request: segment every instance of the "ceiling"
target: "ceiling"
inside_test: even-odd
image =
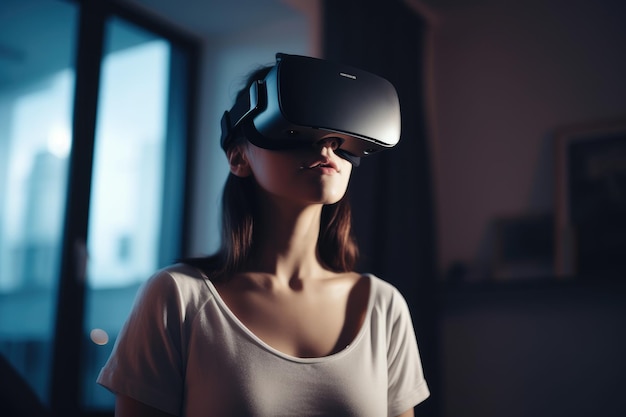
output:
[[[0,0],[0,87],[15,84],[24,79],[31,79],[52,70],[66,67],[72,59],[73,44],[67,40],[73,40],[77,17],[75,3],[71,0]],[[226,37],[253,27],[294,17],[299,17],[315,8],[323,0],[117,0],[199,38]],[[451,8],[459,4],[474,4],[496,0],[401,0],[419,8],[439,11]]]
[[[203,37],[218,36],[224,36],[250,27],[256,24],[262,24],[266,22],[292,16],[297,12],[291,4],[295,4],[294,0],[162,0],[121,0],[124,2],[145,10],[175,25],[184,30]],[[307,2],[315,0],[299,0]]]
[[[0,87],[19,85],[21,81],[36,79],[42,75],[67,67],[73,58],[74,38],[78,16],[74,1],[66,0],[0,0]],[[315,0],[118,0],[198,37],[207,38],[220,36],[224,37],[251,27],[256,24],[265,24],[272,21],[292,17],[299,13],[291,4]]]

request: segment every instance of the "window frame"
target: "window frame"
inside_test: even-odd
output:
[[[164,38],[171,43],[170,82],[168,96],[166,152],[176,157],[166,159],[163,204],[163,218],[179,215],[178,221],[163,222],[159,255],[163,258],[176,258],[187,252],[190,230],[190,197],[193,184],[193,149],[195,138],[200,40],[134,7],[116,0],[69,0],[79,5],[79,16],[75,68],[76,73],[72,122],[72,146],[69,159],[66,208],[64,221],[55,324],[50,399],[51,415],[95,415],[100,414],[83,409],[81,390],[83,344],[86,288],[86,248],[90,202],[101,65],[103,54],[106,20],[112,17],[120,18]],[[187,88],[181,88],[181,83],[185,83]]]

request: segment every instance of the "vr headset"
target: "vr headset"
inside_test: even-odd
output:
[[[401,120],[398,96],[392,84],[383,78],[359,69],[316,58],[278,53],[276,57],[276,65],[271,68],[264,79],[253,82],[247,94],[240,94],[232,108],[224,113],[221,122],[221,145],[223,149],[227,148],[236,128],[241,128],[244,135],[253,144],[264,149],[283,150],[306,147],[328,138],[337,138],[341,144],[336,153],[358,166],[361,157],[395,146],[399,142]]]

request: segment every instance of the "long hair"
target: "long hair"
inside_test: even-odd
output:
[[[224,185],[221,210],[221,246],[215,254],[205,257],[183,259],[182,261],[203,270],[213,281],[226,281],[235,274],[246,270],[249,258],[257,243],[254,239],[255,223],[259,218],[259,210],[255,189],[255,179],[251,176],[242,178],[230,173]],[[354,268],[358,258],[358,248],[352,232],[351,208],[347,194],[337,203],[323,206],[321,216],[317,252],[320,262],[326,267],[336,272],[348,272]],[[251,73],[244,87],[239,91],[238,96],[246,94],[253,82],[264,78],[272,67],[259,68]],[[226,151],[247,141],[241,129],[236,129]]]

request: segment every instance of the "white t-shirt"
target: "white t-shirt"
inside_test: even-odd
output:
[[[120,393],[171,414],[192,417],[257,416],[262,417],[297,416],[342,416],[375,417],[399,415],[429,397],[429,391],[424,378],[414,331],[406,301],[394,287],[372,275],[368,275],[371,284],[366,317],[358,334],[350,345],[338,353],[318,358],[299,358],[282,353],[265,343],[243,325],[222,300],[212,283],[199,270],[186,265],[178,264],[159,271],[143,285],[129,318],[118,338],[112,354],[96,381],[115,393]]]

